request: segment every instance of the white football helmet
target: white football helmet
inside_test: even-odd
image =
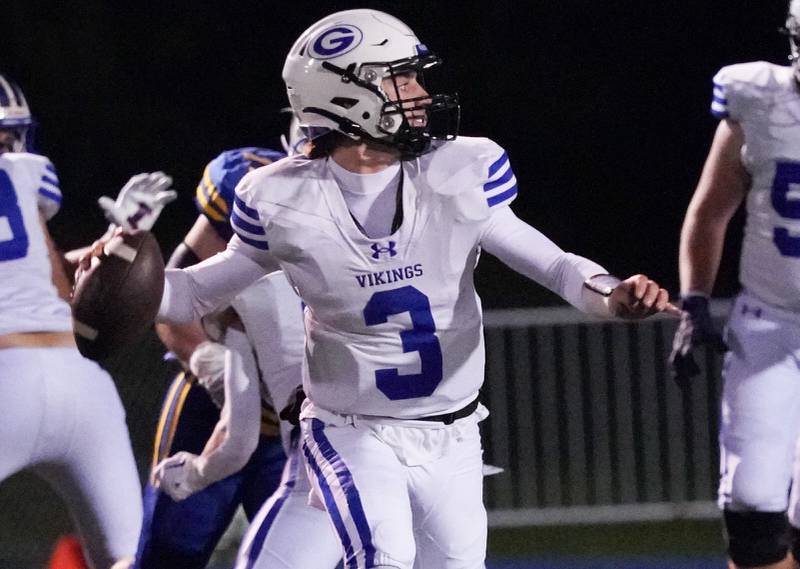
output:
[[[788,10],[786,22],[783,31],[789,38],[790,48],[791,52],[789,58],[794,69],[795,78],[800,82],[800,0],[790,0]]]
[[[415,71],[422,82],[422,72],[441,63],[403,22],[388,14],[370,9],[358,9],[339,12],[322,19],[306,30],[293,45],[284,65],[283,78],[286,83],[290,105],[310,139],[333,129],[355,139],[366,138],[398,148],[406,158],[426,152],[432,139],[451,140],[457,135],[460,113],[457,95],[431,94],[427,96],[391,101],[382,87],[383,80],[411,71]],[[427,117],[425,126],[411,127],[404,113],[425,110]]]
[[[13,148],[15,152],[30,151],[32,144],[32,130],[35,123],[23,93],[17,84],[7,76],[0,74],[0,128],[15,130],[17,139]]]

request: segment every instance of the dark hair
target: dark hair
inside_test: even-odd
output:
[[[308,143],[309,147],[307,154],[310,159],[315,159],[329,156],[338,145],[345,141],[352,140],[343,134],[337,131],[331,131],[314,139]]]

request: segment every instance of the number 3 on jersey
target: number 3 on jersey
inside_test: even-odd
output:
[[[771,203],[778,214],[787,219],[800,219],[800,199],[789,196],[792,184],[800,188],[800,162],[777,162],[775,175],[772,186],[771,195]],[[775,227],[773,231],[773,241],[783,256],[800,257],[800,236],[794,237],[789,234],[789,230],[784,227]]]
[[[411,319],[412,327],[400,333],[404,353],[418,351],[421,364],[421,373],[401,375],[396,367],[375,370],[377,388],[391,400],[399,400],[430,396],[442,380],[442,354],[439,341],[435,334],[435,327],[428,297],[411,285],[396,289],[377,292],[370,298],[364,310],[365,323],[370,326],[386,323],[389,316],[408,312]]]
[[[16,193],[10,178],[5,170],[0,170],[0,262],[23,258],[28,254],[29,240],[25,228],[22,213],[19,207]]]

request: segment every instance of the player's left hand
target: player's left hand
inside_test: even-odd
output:
[[[173,181],[171,177],[162,172],[138,174],[130,178],[120,191],[116,200],[105,196],[99,197],[98,202],[109,222],[129,231],[138,230],[150,230],[159,216],[164,206],[176,199],[178,193],[170,189]]]
[[[641,319],[660,312],[666,312],[678,316],[682,315],[680,309],[669,302],[669,295],[666,289],[661,288],[657,283],[644,275],[638,274],[621,281],[612,292],[608,300],[610,311],[614,316],[625,319]]]
[[[156,467],[153,474],[155,482],[155,486],[167,494],[176,501],[181,501],[206,487],[207,483],[199,472],[200,456],[182,451],[160,462]]]

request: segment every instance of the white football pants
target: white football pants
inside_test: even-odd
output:
[[[65,501],[81,535],[87,559],[94,569],[108,569],[116,560],[135,555],[142,518],[141,490],[122,405],[110,376],[95,363],[82,357],[75,348],[0,348],[0,481],[23,469],[29,468],[49,482]]]
[[[449,425],[443,423],[384,419],[366,419],[356,416],[339,416],[314,408],[302,421],[303,448],[313,489],[312,498],[326,508],[345,552],[344,565],[346,569],[364,569],[381,566],[403,569],[483,569],[486,549],[487,523],[483,499],[482,452],[478,423],[488,412],[481,406],[474,414]]]
[[[343,556],[342,547],[324,510],[311,506],[309,502],[310,485],[299,443],[289,453],[279,488],[264,504],[249,526],[239,550],[236,569],[335,569]]]
[[[724,381],[722,401],[720,438],[721,456],[721,478],[719,490],[719,505],[732,510],[745,511],[778,512],[786,511],[793,472],[793,459],[800,429],[800,315],[773,307],[746,293],[741,293],[734,302],[726,333],[726,340],[730,351],[726,355],[723,373]]]

